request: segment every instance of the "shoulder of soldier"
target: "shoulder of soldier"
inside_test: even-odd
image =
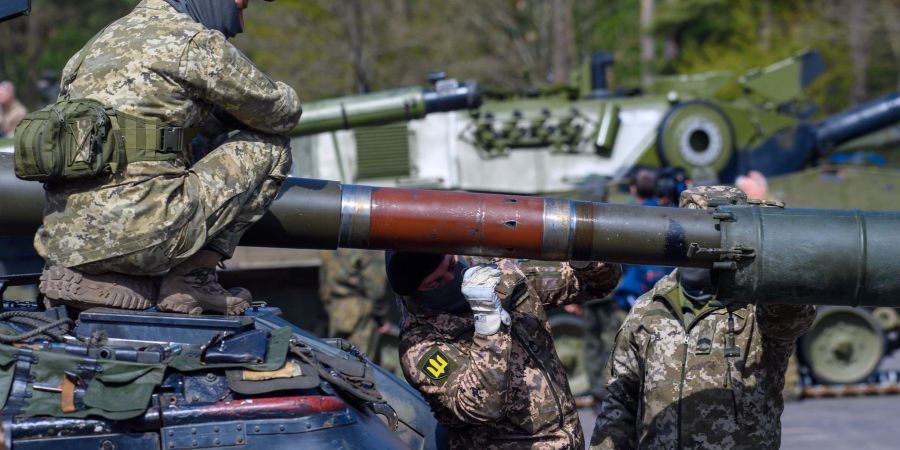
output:
[[[658,280],[651,290],[648,292],[653,296],[664,296],[668,294],[678,286],[677,276],[677,268],[675,270]]]
[[[157,39],[188,39],[201,33],[211,36],[217,34],[224,40],[224,35],[220,32],[208,29],[203,25],[195,21],[185,14],[180,13],[164,1],[142,3],[137,7],[133,11],[108,25],[104,34],[108,34],[118,30],[129,32],[130,38],[137,39],[150,35]]]
[[[678,285],[673,276],[671,274],[658,281],[654,288],[640,296],[629,311],[623,324],[623,330],[633,331],[642,326],[647,326],[648,322],[654,318],[662,318],[669,319],[674,317],[669,309],[659,297],[664,296]]]
[[[622,331],[632,331],[640,325],[644,319],[644,317],[649,310],[653,309],[658,305],[650,291],[640,296],[628,312],[622,326]]]
[[[461,351],[456,342],[431,327],[421,326],[410,330],[406,330],[401,335],[400,355],[401,363],[408,380],[415,386],[432,386],[439,388],[447,382],[449,377],[466,363]]]

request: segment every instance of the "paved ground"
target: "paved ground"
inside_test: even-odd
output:
[[[782,418],[782,450],[845,450],[896,449],[900,448],[900,396],[896,396],[808,399],[787,403]],[[585,432],[588,438],[592,435],[595,416],[590,409],[581,409],[580,415]],[[896,369],[900,364],[900,351],[882,362],[882,368]]]
[[[827,399],[811,399],[788,403],[782,418],[783,435],[782,442],[782,450],[855,450],[896,449],[900,447],[900,396],[881,397],[835,398]],[[594,416],[590,410],[582,409],[580,413],[585,432],[589,439],[593,430]]]
[[[787,404],[782,419],[783,434],[781,447],[786,450],[807,450],[832,449],[836,450],[893,449],[900,447],[898,428],[900,424],[900,396],[828,399],[811,399]]]

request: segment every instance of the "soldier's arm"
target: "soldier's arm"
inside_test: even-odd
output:
[[[637,412],[642,399],[640,398],[641,366],[639,345],[633,332],[638,321],[634,315],[630,314],[617,335],[614,347],[607,364],[608,375],[607,396],[602,402],[591,440],[591,449],[614,449],[621,450],[637,448]]]
[[[299,98],[293,88],[281,82],[274,81],[261,71],[220,33],[206,30],[199,33],[192,39],[182,58],[180,67],[183,79],[189,89],[203,101],[220,107],[246,126],[266,133],[285,134],[295,127],[300,117],[301,109]]]
[[[499,332],[490,336],[474,335],[470,352],[461,355],[452,344],[437,340],[426,340],[417,343],[403,352],[401,360],[406,379],[422,393],[435,410],[448,410],[462,422],[479,425],[495,422],[503,417],[508,391],[508,368],[512,342],[508,327],[502,327]]]
[[[816,315],[815,307],[811,305],[788,305],[762,304],[756,306],[757,321],[762,334],[766,339],[773,340],[792,342],[808,331]]]
[[[619,264],[599,262],[581,263],[528,264],[524,262],[522,269],[524,273],[529,279],[529,285],[535,289],[543,304],[544,308],[548,309],[572,303],[581,303],[592,299],[605,297],[615,288],[622,274],[622,270]]]
[[[762,343],[765,351],[764,358],[769,366],[777,376],[783,376],[787,368],[789,359],[796,346],[796,340],[809,329],[816,315],[815,307],[810,305],[779,305],[768,304],[756,306],[756,319],[762,335]]]

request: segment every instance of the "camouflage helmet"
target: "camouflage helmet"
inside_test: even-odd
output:
[[[680,194],[679,203],[679,208],[696,209],[704,209],[713,208],[723,205],[730,205],[743,204],[747,202],[747,197],[745,193],[734,187],[717,185],[719,186],[695,186],[685,190]]]

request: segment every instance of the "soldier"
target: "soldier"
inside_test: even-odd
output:
[[[388,254],[387,268],[390,285],[402,298],[406,310],[401,325],[401,363],[407,380],[423,394],[440,422],[449,428],[449,445],[455,449],[491,449],[514,448],[573,449],[584,448],[584,437],[564,369],[554,350],[546,309],[606,295],[615,285],[621,273],[620,266],[601,263],[547,263],[501,259],[468,262],[455,256],[411,253]]]
[[[780,417],[783,410],[782,390],[785,370],[797,337],[807,330],[816,315],[814,307],[806,305],[725,305],[717,303],[709,269],[680,268],[660,281],[636,302],[619,333],[608,366],[608,396],[602,404],[591,441],[592,449],[677,448],[723,449],[728,448],[778,448],[780,444]],[[696,209],[746,201],[746,196],[738,189],[722,186],[689,188],[680,195],[680,206]]]
[[[329,316],[328,327],[328,336],[344,338],[352,343],[362,352],[375,359],[377,335],[385,323],[389,307],[387,303],[386,280],[383,251],[348,249],[339,249],[335,251],[322,251],[320,255],[322,260],[319,273],[319,292],[323,305]]]
[[[52,303],[65,303],[78,308],[100,305],[137,309],[152,306],[155,290],[146,275],[167,272],[160,282],[158,308],[163,311],[198,314],[205,310],[223,314],[237,314],[250,305],[251,294],[242,288],[226,290],[217,281],[216,266],[231,256],[245,230],[263,215],[288,173],[291,162],[287,133],[296,125],[302,110],[295,90],[266,76],[226,39],[243,30],[243,12],[250,0],[142,0],[132,12],[103,29],[64,67],[61,91],[65,99],[91,98],[117,111],[124,138],[127,165],[121,172],[89,180],[48,185],[44,222],[35,238],[35,247],[48,263],[41,278],[41,290]],[[209,154],[190,153],[204,146],[187,146],[201,123]]]
[[[27,113],[27,108],[15,97],[15,88],[12,82],[3,80],[0,84],[0,137],[6,138],[13,137],[15,128]]]

